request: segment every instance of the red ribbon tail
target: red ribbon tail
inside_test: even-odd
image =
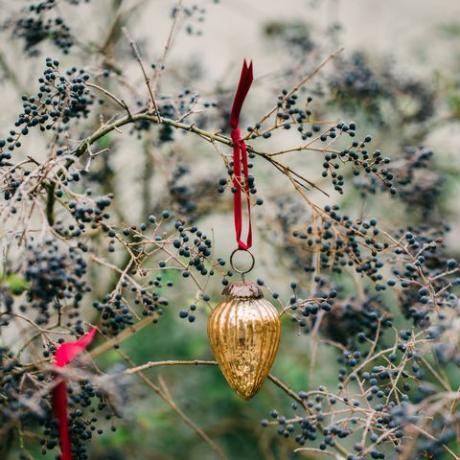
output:
[[[71,460],[71,444],[69,431],[68,412],[68,404],[66,386],[65,382],[60,382],[54,388],[52,392],[52,405],[55,416],[58,422],[59,433],[61,453],[61,460]],[[84,335],[75,341],[65,342],[60,345],[56,351],[55,358],[55,367],[60,368],[64,367],[68,364],[91,343],[96,333],[96,328],[93,328]]]
[[[61,460],[71,460],[71,445],[69,432],[68,417],[67,396],[66,385],[64,382],[60,382],[53,390],[52,395],[54,413],[57,420],[58,421],[59,439],[61,451]]]
[[[235,95],[232,107],[230,119],[230,124],[233,129],[237,128],[240,114],[242,107],[243,103],[252,84],[253,80],[253,72],[252,61],[248,66],[245,59],[242,68],[239,83]]]

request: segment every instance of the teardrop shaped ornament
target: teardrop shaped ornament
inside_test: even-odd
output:
[[[248,281],[230,284],[222,292],[228,297],[214,309],[208,320],[208,336],[214,356],[223,374],[231,388],[244,399],[249,400],[258,392],[269,373],[275,359],[280,342],[281,330],[281,324],[278,312],[270,302],[263,298],[262,291],[254,282]]]

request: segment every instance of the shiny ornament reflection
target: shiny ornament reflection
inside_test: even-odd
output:
[[[244,399],[249,400],[257,393],[269,373],[275,358],[279,346],[281,331],[281,324],[278,312],[272,304],[264,298],[260,289],[255,283],[248,281],[231,284],[224,289],[223,294],[227,295],[226,299],[214,309],[208,320],[208,335],[211,347],[218,364],[228,383],[235,392]]]

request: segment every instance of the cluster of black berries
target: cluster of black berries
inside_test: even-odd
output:
[[[388,286],[393,287],[399,282],[402,289],[399,293],[402,308],[418,325],[428,324],[428,316],[433,309],[441,306],[456,307],[456,298],[447,287],[458,284],[455,274],[457,270],[457,262],[444,253],[444,239],[449,228],[445,226],[425,226],[396,231],[393,240],[381,235],[376,219],[353,222],[348,216],[340,214],[338,206],[325,206],[321,227],[309,224],[303,231],[295,220],[283,228],[287,232],[293,227],[292,235],[295,239],[290,242],[288,254],[296,266],[302,264],[306,272],[314,271],[315,256],[319,254],[320,267],[325,270],[330,270],[341,274],[344,268],[353,267],[358,274],[365,275],[375,283],[374,287],[376,291],[384,291]],[[392,276],[388,278],[382,273],[389,256],[395,258],[400,262],[392,262]],[[426,279],[433,279],[432,283],[428,287]],[[402,244],[394,244],[398,240],[403,240]]]
[[[315,442],[320,450],[324,451],[328,450],[332,451],[336,445],[353,434],[353,430],[349,428],[359,423],[361,417],[353,416],[353,412],[360,406],[359,402],[345,397],[336,396],[328,392],[325,387],[321,386],[311,392],[299,391],[295,402],[291,407],[294,413],[292,419],[280,414],[275,408],[270,412],[271,423],[267,418],[260,421],[263,428],[273,424],[277,425],[277,433],[285,438],[293,438],[298,445],[303,446],[308,442]],[[339,419],[332,420],[330,414],[339,404],[342,413],[349,413],[345,423]],[[357,460],[361,458],[358,454],[365,450],[363,444],[355,444],[354,449],[357,453],[356,457],[352,455],[346,456],[347,460]],[[385,454],[374,448],[369,453],[371,459],[386,459]],[[372,433],[369,437],[372,445],[378,438],[377,433]],[[303,417],[298,410],[302,409],[307,413]]]
[[[163,124],[160,128],[159,133],[159,140],[163,143],[171,142],[174,141],[174,130],[172,126],[167,124]],[[165,118],[174,119],[178,112],[176,108],[172,103],[167,102],[162,104],[160,109],[160,115]],[[182,102],[185,106],[183,98],[180,98]]]
[[[19,188],[22,182],[22,179],[27,177],[30,173],[27,171],[20,171],[19,169],[13,174],[8,174],[3,182],[1,190],[2,190],[4,199],[7,200],[11,200],[14,196],[17,203],[22,201],[23,197],[21,193],[19,193]],[[18,208],[12,204],[9,208],[10,215],[14,215],[18,212]],[[0,166],[7,166],[4,162],[0,161]]]
[[[179,311],[179,317],[182,319],[186,319],[190,322],[192,323],[196,320],[195,312],[197,308],[197,306],[195,303],[191,303],[187,308],[184,308]]]
[[[184,119],[194,111],[197,107],[206,109],[217,107],[217,103],[213,101],[200,102],[199,95],[186,88],[176,96],[161,95],[157,99],[157,105],[160,116],[164,121],[159,128],[159,141],[162,143],[174,142],[175,127],[169,123],[171,120]],[[136,134],[138,139],[142,139],[142,133],[150,130],[152,123],[146,119],[138,120],[133,124],[130,134]],[[208,121],[208,116],[205,113],[194,121],[201,128],[205,128]],[[151,66],[154,70],[157,66],[153,64]],[[138,105],[142,106],[141,101]]]
[[[277,125],[287,130],[296,126],[302,140],[306,140],[321,132],[321,126],[311,121],[312,111],[308,108],[314,99],[309,96],[304,100],[299,98],[298,93],[289,93],[287,89],[283,89],[277,100],[277,110],[276,115],[277,121]],[[255,138],[261,136],[266,139],[271,137],[272,133],[271,129],[263,130],[261,124],[257,124],[253,127],[248,127],[248,131],[251,133],[251,138]]]
[[[203,276],[210,275],[211,277],[214,273],[212,269],[207,269],[206,262],[211,255],[212,242],[210,238],[196,227],[194,226],[186,228],[181,220],[175,223],[175,226],[178,232],[178,238],[173,240],[173,245],[179,256],[187,260],[188,269],[182,272],[182,276],[186,278],[190,276],[190,272],[189,269],[192,269]],[[160,262],[160,268],[165,263],[164,261]]]
[[[35,3],[33,3],[29,6],[29,10],[37,14],[43,13],[43,12],[51,10],[57,5],[57,1],[55,0],[43,0]]]
[[[61,247],[56,240],[49,238],[41,244],[31,242],[27,245],[24,266],[21,272],[27,284],[27,288],[25,292],[27,303],[23,303],[18,307],[23,313],[31,309],[36,310],[38,314],[34,321],[40,325],[49,324],[51,317],[57,313],[67,320],[62,322],[68,327],[72,326],[79,315],[79,309],[85,293],[90,289],[86,281],[87,264],[79,247]]]
[[[106,196],[101,196],[94,199],[71,200],[67,204],[69,212],[75,220],[78,225],[70,224],[66,229],[62,229],[64,235],[79,237],[88,225],[92,228],[96,228],[110,217],[110,214],[106,210],[111,204],[113,196],[109,195]],[[78,180],[75,175],[69,174],[71,180]],[[56,193],[59,198],[61,196],[62,190],[57,190]]]
[[[368,135],[360,142],[354,141],[349,148],[344,149],[337,154],[343,163],[350,163],[353,167],[353,175],[355,178],[353,183],[356,188],[360,189],[363,195],[367,192],[375,194],[378,189],[388,190],[392,195],[396,195],[396,189],[393,185],[393,174],[389,166],[391,158],[383,156],[382,152],[378,150],[372,152],[368,152],[367,145],[373,139]],[[334,188],[340,193],[343,193],[343,176],[339,184],[332,172]],[[323,176],[326,176],[330,167],[329,163],[327,160],[323,165],[324,169]],[[334,169],[339,169],[340,163],[336,161],[333,165]],[[328,156],[332,157],[333,153]]]
[[[36,96],[23,96],[23,110],[15,123],[16,130],[11,131],[9,137],[1,142],[11,150],[20,146],[19,140],[22,135],[27,135],[30,129],[38,126],[41,131],[52,130],[59,135],[70,120],[83,118],[87,116],[94,101],[94,97],[89,91],[86,84],[90,77],[85,71],[72,68],[66,71],[64,76],[58,71],[59,62],[50,58],[46,58],[46,69],[39,79],[39,91]],[[57,151],[58,156],[64,151]]]
[[[359,188],[363,193],[368,192],[374,193],[382,188],[395,194],[396,190],[393,184],[393,174],[389,167],[390,159],[382,154],[379,150],[369,152],[369,145],[372,140],[370,135],[365,136],[361,141],[354,140],[345,148],[340,148],[336,145],[337,141],[342,140],[344,135],[355,139],[357,127],[356,122],[339,122],[334,126],[325,128],[311,120],[312,111],[304,107],[300,107],[300,100],[297,93],[289,93],[285,88],[278,97],[277,126],[286,129],[296,126],[302,140],[310,139],[309,143],[298,150],[305,148],[320,149],[324,154],[322,177],[330,177],[333,187],[338,193],[343,194],[344,190],[345,174],[340,168],[348,164],[352,165],[353,176],[355,176],[354,185]],[[272,136],[273,128],[264,130],[259,123],[252,127],[248,127],[250,138],[254,139],[259,137],[268,138]],[[306,102],[307,107],[312,101],[312,97],[307,97]],[[325,147],[316,147],[316,142],[323,143]],[[355,179],[361,175],[361,180]]]
[[[286,438],[293,438],[301,446],[314,441],[321,450],[333,451],[338,441],[369,426],[367,443],[357,442],[346,459],[361,460],[365,454],[374,459],[386,459],[386,444],[394,452],[401,453],[407,435],[406,426],[427,422],[430,426],[430,437],[421,436],[414,446],[418,456],[428,455],[436,457],[454,437],[455,428],[460,420],[460,413],[445,415],[441,406],[437,403],[435,416],[426,418],[425,405],[437,391],[425,369],[431,370],[425,360],[426,353],[418,342],[431,341],[439,363],[460,363],[460,353],[452,338],[458,336],[458,328],[452,318],[458,318],[458,301],[449,288],[460,283],[457,273],[457,262],[443,254],[442,236],[447,229],[436,230],[428,226],[394,237],[405,242],[392,250],[403,264],[401,270],[394,268],[393,273],[398,279],[402,289],[398,290],[402,308],[411,306],[410,316],[415,320],[416,326],[427,328],[425,337],[412,329],[400,329],[397,337],[388,344],[386,330],[394,326],[382,296],[364,288],[362,295],[342,296],[347,290],[340,286],[335,287],[326,277],[315,277],[315,290],[303,301],[297,283],[291,283],[292,295],[286,310],[294,322],[308,331],[319,320],[322,333],[336,343],[342,344],[342,351],[337,360],[340,366],[338,370],[339,391],[335,394],[322,387],[308,392],[300,391],[292,407],[295,412],[292,417],[282,416],[275,409],[271,415],[277,423],[262,419],[262,426],[277,424],[277,433]],[[416,308],[418,304],[433,312],[433,298],[440,321],[429,327],[428,314],[420,313]],[[298,414],[299,399],[305,414]],[[370,425],[366,424],[367,417],[375,418]],[[388,286],[395,286],[396,281],[389,279]],[[318,316],[320,311],[326,314],[320,320]],[[377,349],[380,356],[378,361],[374,355]],[[391,430],[392,436],[381,436]],[[361,391],[355,392],[358,384]],[[413,260],[409,264],[403,260]]]
[[[20,148],[22,144],[21,143],[20,138],[22,133],[17,132],[14,130],[10,130],[7,137],[3,139],[0,139],[0,164],[3,166],[10,165],[9,161],[12,157],[12,151],[17,148]],[[13,189],[18,188],[12,184]],[[29,133],[27,129],[26,134]]]
[[[11,351],[4,347],[0,347],[0,391],[3,396],[0,400],[0,423],[5,430],[4,434],[12,433],[19,422],[25,427],[40,425],[44,431],[40,440],[41,450],[43,455],[59,446],[59,432],[56,417],[52,410],[49,398],[42,398],[43,384],[51,384],[52,375],[41,372],[36,373],[33,382],[24,385],[22,367]],[[88,460],[87,442],[95,436],[103,434],[104,429],[97,427],[98,422],[104,421],[104,425],[111,421],[116,414],[112,403],[109,403],[107,393],[96,387],[90,380],[85,379],[68,385],[67,391],[69,407],[69,429],[72,447],[72,457],[81,460]],[[51,347],[43,353],[47,358],[55,349]],[[116,429],[112,422],[111,427],[112,432]]]
[[[67,54],[74,43],[74,40],[69,28],[64,22],[62,18],[46,19],[41,18],[29,17],[19,19],[15,27],[15,35],[23,39],[25,51],[32,53],[36,51],[36,46],[45,40],[51,37],[54,44],[66,54]]]
[[[418,327],[426,327],[430,325],[430,316],[432,312],[444,307],[454,309],[458,307],[457,297],[452,291],[451,287],[460,284],[458,262],[446,254],[444,240],[449,229],[446,225],[436,226],[421,225],[417,228],[409,228],[405,233],[402,229],[397,236],[404,242],[401,246],[395,249],[395,253],[399,256],[399,264],[395,264],[392,270],[395,279],[388,280],[389,285],[399,284],[403,288],[399,292],[401,307],[407,318],[411,318]]]
[[[116,335],[128,326],[134,324],[134,319],[129,306],[123,299],[122,295],[120,294],[113,295],[107,294],[104,298],[102,302],[98,301],[93,301],[93,307],[100,313],[101,329],[104,334],[112,336]]]
[[[291,407],[294,413],[293,417],[289,418],[279,414],[276,409],[272,410],[271,417],[276,422],[278,434],[286,438],[294,438],[295,442],[302,446],[309,442],[315,442],[320,450],[333,450],[338,443],[352,435],[355,430],[361,431],[365,423],[365,417],[366,407],[376,418],[375,422],[369,428],[369,434],[366,438],[368,445],[361,442],[355,444],[353,449],[357,454],[349,454],[346,460],[356,460],[366,458],[361,455],[366,450],[371,459],[386,459],[383,446],[389,439],[380,439],[380,434],[385,430],[392,430],[395,434],[391,439],[394,448],[398,453],[402,439],[405,435],[403,423],[391,413],[398,413],[396,404],[387,405],[381,402],[389,395],[391,390],[388,385],[383,392],[378,386],[385,384],[390,378],[390,374],[376,365],[371,372],[364,372],[362,377],[363,381],[362,385],[368,386],[366,401],[348,396],[340,393],[336,395],[329,392],[323,385],[309,392],[299,391]],[[361,356],[359,352],[354,352],[349,360],[357,361]],[[269,426],[272,422],[264,418],[261,423],[263,427]],[[374,407],[368,409],[374,399],[377,399]],[[301,408],[306,414],[298,413]],[[376,440],[380,441],[377,446]]]
[[[314,291],[310,293],[306,299],[301,295],[296,283],[291,283],[292,294],[286,308],[291,319],[307,333],[311,331],[317,321],[319,312],[325,317],[321,319],[321,329],[322,333],[335,341],[348,346],[356,342],[361,343],[374,339],[378,329],[392,327],[392,322],[381,296],[364,291],[364,298],[359,298],[355,295],[349,296],[344,295],[344,290],[342,286],[336,286],[325,277],[315,276],[314,281]],[[274,297],[279,298],[275,292]]]
[[[159,274],[144,287],[135,282],[131,276],[121,279],[116,290],[112,294],[108,294],[100,301],[93,302],[93,306],[100,314],[102,331],[106,334],[112,336],[116,335],[128,326],[135,323],[141,316],[152,316],[152,322],[156,324],[169,303],[164,294],[164,286],[171,288],[174,284],[172,280],[165,280],[161,272],[171,270],[180,271],[182,278],[186,279],[199,275],[207,277],[215,274],[214,267],[225,265],[224,261],[220,258],[216,263],[212,263],[212,240],[195,226],[186,225],[183,220],[172,221],[173,214],[170,210],[163,210],[158,217],[149,215],[147,222],[120,229],[114,228],[107,224],[101,225],[102,229],[110,239],[108,251],[114,253],[116,242],[126,247],[130,245],[130,254],[136,258],[136,263],[140,264],[152,244],[157,247],[159,254],[163,253],[167,258],[158,261]],[[144,270],[140,267],[131,269],[128,274],[135,275],[138,269],[141,273]],[[202,302],[208,302],[210,297],[204,292],[201,297]],[[80,241],[79,245],[85,252],[89,250],[87,246]],[[195,305],[190,307],[191,312],[197,309]],[[190,323],[194,321],[193,315],[189,317]],[[156,235],[152,241],[151,231]],[[181,313],[181,317],[188,316]]]
[[[75,384],[68,385],[67,389],[69,409],[69,429],[72,452],[72,458],[80,460],[89,460],[88,447],[88,442],[96,436],[104,434],[104,429],[96,425],[102,420],[107,424],[115,415],[112,405],[108,402],[106,394],[100,390],[96,388],[92,382],[88,380],[82,380]],[[41,450],[42,455],[46,455],[50,451],[59,446],[59,433],[57,421],[49,406],[42,403],[44,414],[43,416],[38,416],[38,423],[43,427],[43,434],[40,440]],[[117,428],[112,424],[111,428],[114,432]]]
[[[86,235],[88,230],[93,230],[101,228],[104,232],[109,232],[109,228],[107,222],[111,216],[107,209],[110,205],[112,201],[112,195],[107,195],[96,197],[92,197],[92,192],[88,189],[86,195],[66,202],[64,190],[59,186],[54,191],[53,195],[65,206],[68,213],[59,215],[59,217],[52,222],[54,230],[61,236],[67,238],[78,238]],[[67,177],[62,179],[63,184],[67,186],[73,182],[78,182],[80,179],[80,173],[69,171]],[[86,243],[79,241],[77,246],[82,252],[87,253],[90,248]]]
[[[411,78],[402,78],[393,71],[388,64],[380,71],[371,63],[369,57],[361,52],[356,52],[347,57],[342,57],[334,60],[335,70],[329,80],[328,84],[332,94],[332,102],[343,111],[353,114],[364,111],[369,120],[383,126],[387,122],[384,105],[390,103],[392,107],[392,115],[399,117],[402,123],[426,121],[434,112],[434,93],[426,84]],[[412,104],[407,104],[407,98],[411,98]],[[414,107],[408,113],[407,106]],[[404,100],[404,106],[400,105],[400,100]]]
[[[280,43],[296,60],[297,63],[299,59],[303,61],[307,60],[312,51],[318,46],[312,39],[311,29],[304,22],[296,21],[288,22],[272,21],[274,22],[269,22],[264,25],[264,33],[267,37]]]
[[[170,205],[171,209],[179,216],[185,219],[190,224],[194,223],[196,219],[209,210],[209,206],[215,206],[219,197],[219,193],[222,192],[220,185],[218,190],[216,190],[215,183],[218,172],[217,169],[214,174],[211,170],[204,176],[200,174],[195,174],[191,167],[180,162],[172,171],[170,179],[168,181],[168,189],[171,200]]]
[[[190,216],[188,220],[190,221],[190,217],[194,215],[197,207],[197,203],[196,198],[200,196],[206,190],[203,186],[203,189],[198,191],[198,195],[190,186],[183,181],[180,180],[190,175],[190,168],[186,165],[180,164],[173,170],[171,179],[168,182],[168,186],[169,192],[176,206],[175,206],[179,215]]]
[[[163,284],[161,275],[157,275],[155,280],[151,280],[146,288],[140,288],[137,286],[130,286],[127,281],[122,281],[120,287],[123,293],[107,294],[102,301],[93,301],[93,307],[100,313],[101,323],[101,329],[103,333],[110,336],[114,336],[130,325],[134,324],[139,318],[137,312],[139,305],[142,309],[141,313],[143,317],[151,316],[153,325],[157,323],[159,318],[163,315],[165,307],[169,305],[168,299],[160,292]],[[130,306],[126,296],[131,295],[134,308]],[[167,287],[173,287],[172,282],[167,281]]]
[[[261,421],[262,427],[277,426],[277,433],[285,438],[293,438],[298,445],[303,446],[308,442],[316,442],[319,449],[332,451],[342,440],[352,436],[355,430],[361,431],[365,427],[366,419],[364,415],[374,399],[378,400],[369,411],[375,419],[367,428],[366,442],[356,442],[353,446],[354,453],[347,454],[346,460],[361,460],[365,458],[378,459],[387,459],[386,446],[390,445],[391,450],[398,454],[403,451],[403,445],[411,425],[415,425],[424,418],[423,412],[415,410],[408,401],[407,395],[402,394],[400,404],[392,400],[388,405],[384,402],[392,393],[387,383],[391,376],[389,372],[376,365],[371,372],[362,372],[362,381],[367,393],[366,402],[362,404],[357,400],[347,396],[330,394],[325,387],[321,386],[311,392],[299,391],[291,408],[295,414],[290,418],[273,409],[270,414],[271,422],[268,418]],[[441,458],[446,446],[456,438],[455,425],[460,421],[460,412],[450,414],[438,413],[428,421],[430,431],[437,435],[423,436],[414,444],[415,458]],[[334,409],[345,415],[333,419]],[[408,391],[411,386],[405,383],[401,385],[402,391]],[[396,369],[391,373],[399,378],[400,371]],[[402,379],[406,380],[409,374],[402,372]],[[304,409],[305,415],[299,414],[299,409]],[[343,446],[339,449],[343,455]]]
[[[332,288],[328,289],[329,286],[323,278],[318,276],[314,278],[316,289],[314,293],[313,291],[307,300],[303,299],[300,294],[297,283],[291,283],[292,294],[289,300],[289,310],[291,318],[294,321],[301,327],[309,331],[316,320],[317,316],[320,311],[327,312],[332,312],[337,296],[337,291]],[[258,280],[258,284],[263,284],[262,280]]]
[[[30,410],[27,406],[27,400],[28,394],[21,398],[21,393],[19,389],[22,377],[21,372],[16,372],[21,370],[21,365],[15,356],[15,353],[5,346],[0,346],[0,392],[5,397],[0,398],[0,423],[2,427],[7,427],[13,420],[18,420],[26,413]],[[14,429],[13,424],[10,429]]]
[[[183,12],[185,16],[186,23],[185,28],[187,34],[191,36],[201,36],[203,32],[201,25],[205,20],[207,10],[201,6],[197,4],[192,5],[183,7]],[[172,12],[172,16],[175,17],[178,13],[177,7],[175,7]]]
[[[321,213],[322,219],[315,225],[310,224],[303,228],[299,228],[299,225],[293,225],[285,230],[295,239],[289,243],[291,247],[290,256],[296,256],[295,263],[302,261],[305,272],[314,271],[316,254],[319,254],[320,267],[340,274],[346,267],[353,267],[358,274],[364,274],[377,283],[376,290],[385,290],[385,284],[380,283],[384,278],[380,272],[384,264],[378,254],[389,248],[389,243],[381,238],[376,219],[353,221],[348,215],[341,213],[338,205],[331,206],[327,205]]]
[[[68,54],[75,42],[75,40],[63,17],[56,12],[57,0],[45,0],[33,3],[28,8],[26,13],[22,13],[22,15],[14,24],[13,36],[24,40],[24,50],[31,55],[39,54],[39,45],[48,40],[50,41],[65,54]],[[89,2],[89,0],[65,0],[72,5],[78,5],[83,2]]]
[[[419,147],[408,147],[404,148],[400,157],[395,165],[391,167],[391,172],[395,177],[398,189],[398,196],[411,210],[418,209],[424,218],[429,218],[432,213],[436,208],[437,201],[441,193],[444,182],[443,178],[436,170],[433,163],[433,151],[420,145]]]
[[[332,92],[335,103],[343,110],[354,113],[360,108],[364,108],[369,115],[373,119],[381,120],[380,106],[379,101],[384,98],[388,100],[388,88],[375,75],[363,53],[357,52],[352,54],[349,58],[336,59],[335,64],[336,70],[330,80],[329,85]]]
[[[364,298],[361,299],[354,295],[336,301],[330,315],[325,318],[324,329],[324,334],[336,341],[347,345],[357,340],[360,343],[370,340],[374,340],[377,331],[380,327],[384,329],[392,326],[392,320],[381,296],[364,292]],[[348,363],[355,366],[354,362]]]

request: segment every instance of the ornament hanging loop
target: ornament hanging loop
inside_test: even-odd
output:
[[[240,274],[242,278],[243,282],[244,280],[245,274],[249,273],[254,267],[255,263],[255,259],[254,255],[247,249],[237,248],[231,253],[230,258],[230,265],[233,271]],[[245,269],[240,268],[234,264],[234,256],[239,252],[244,252],[250,255],[250,262],[249,267]]]

